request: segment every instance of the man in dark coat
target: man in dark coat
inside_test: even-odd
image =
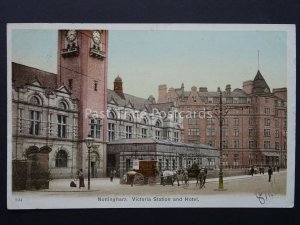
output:
[[[250,172],[253,177],[254,171],[254,166],[251,166]]]
[[[272,167],[270,165],[268,171],[269,179],[269,183],[271,181],[271,177],[273,173]]]
[[[206,167],[204,169],[204,175],[203,186],[205,187],[206,180],[208,171]]]

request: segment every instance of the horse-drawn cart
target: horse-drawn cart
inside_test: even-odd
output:
[[[152,160],[138,160],[135,162],[136,164],[133,169],[135,169],[133,171],[129,171],[127,174],[129,178],[130,182],[129,183],[137,185],[146,185],[144,184],[155,185],[157,182],[157,177],[156,162],[158,161]]]

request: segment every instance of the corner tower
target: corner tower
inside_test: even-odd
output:
[[[262,75],[259,70],[258,71],[253,81],[253,93],[256,94],[266,93],[270,93],[270,89],[268,85]]]
[[[106,175],[106,146],[107,140],[106,133],[107,121],[106,116],[100,116],[102,112],[106,112],[107,106],[106,97],[107,99],[107,75],[108,35],[108,31],[104,30],[59,30],[58,35],[58,71],[57,82],[58,86],[64,85],[72,94],[72,98],[79,100],[79,107],[78,130],[79,138],[77,158],[78,169],[82,168],[86,173],[88,168],[87,149],[85,139],[90,135],[95,139],[91,154],[91,165],[92,177],[100,177]]]

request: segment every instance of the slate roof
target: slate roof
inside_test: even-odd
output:
[[[166,112],[170,110],[174,106],[174,102],[160,103],[156,103],[154,98],[150,95],[148,99],[138,97],[124,93],[125,99],[122,99],[115,91],[108,89],[108,93],[107,98],[108,103],[111,103],[111,101],[115,101],[115,103],[119,106],[124,107],[128,107],[132,106],[134,110],[135,109],[139,110],[143,110],[147,109],[151,111],[152,109],[156,108],[160,111],[164,111]]]
[[[124,107],[132,105],[133,108],[136,109],[140,110],[144,110],[146,105],[148,107],[151,102],[150,102],[146,99],[138,97],[132,95],[124,94],[125,99],[122,99],[115,91],[108,89],[108,93],[107,98],[108,103],[110,103],[110,101],[115,101],[118,106]]]
[[[53,90],[57,89],[56,80],[56,74],[51,73],[27,66],[13,62],[12,65],[12,76],[13,86],[16,87],[21,87],[27,84],[29,84],[35,81],[41,82],[41,86],[46,88],[47,89]]]
[[[152,104],[151,103],[150,108],[154,109],[152,108],[156,108],[160,111],[162,111],[167,112],[171,110],[171,109],[174,105],[174,103],[172,102],[169,102],[165,103],[160,103]]]
[[[258,71],[253,81],[253,92],[254,94],[261,93],[265,93],[265,89],[267,88],[268,89],[268,93],[270,93],[270,89],[268,85],[262,75],[259,70]]]
[[[245,97],[249,96],[241,89],[237,88],[235,89],[229,93],[228,93],[225,91],[223,91],[223,97]],[[202,100],[204,100],[208,97],[219,97],[220,95],[220,93],[216,91],[210,91],[206,92],[197,92],[199,96]],[[177,91],[175,90],[176,94],[177,92],[178,97],[182,97],[182,96],[186,99],[190,96],[191,92],[192,91]]]

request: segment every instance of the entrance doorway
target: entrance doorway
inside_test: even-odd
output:
[[[110,171],[119,169],[117,168],[116,167],[116,155],[112,154],[108,154],[107,159],[107,177],[110,175]]]
[[[92,178],[95,178],[97,175],[96,162],[91,162],[91,172]]]
[[[91,154],[91,177],[94,178],[98,177],[98,169],[100,166],[100,157],[98,153],[94,151]]]

